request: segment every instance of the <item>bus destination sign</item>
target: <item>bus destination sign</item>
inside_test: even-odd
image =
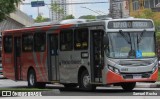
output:
[[[108,24],[108,28],[111,29],[140,29],[153,28],[153,24],[152,21],[110,21]]]

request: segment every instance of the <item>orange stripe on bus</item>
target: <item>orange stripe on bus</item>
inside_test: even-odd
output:
[[[61,28],[68,28],[74,25],[72,24],[66,24],[68,25],[63,25],[59,27]]]
[[[106,80],[107,84],[111,84],[125,82],[143,82],[152,81],[156,81],[158,78],[158,69],[149,77],[151,78],[147,78],[135,79],[124,79],[122,76],[115,73],[111,71],[107,71],[109,72],[106,74]]]

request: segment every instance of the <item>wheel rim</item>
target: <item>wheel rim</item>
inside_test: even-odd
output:
[[[83,79],[83,83],[84,87],[87,87],[89,84],[90,80],[89,75],[85,74],[87,75],[84,75]]]
[[[32,85],[33,86],[35,81],[34,76],[34,74],[30,74],[29,81],[30,81],[30,85]]]

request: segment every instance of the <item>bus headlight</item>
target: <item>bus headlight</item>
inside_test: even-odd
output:
[[[115,73],[120,74],[119,70],[115,68],[114,71]]]
[[[152,72],[153,74],[155,72],[158,66],[158,62],[156,65],[156,66],[153,67]]]
[[[120,73],[119,69],[116,68],[112,66],[108,65],[108,69],[118,74],[120,74]]]

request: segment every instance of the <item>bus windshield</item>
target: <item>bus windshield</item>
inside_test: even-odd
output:
[[[109,41],[109,45],[106,50],[107,50],[107,56],[113,58],[140,58],[151,57],[155,57],[155,47],[154,32],[140,31],[142,32],[124,32],[120,31],[120,32],[115,33],[111,32],[113,33],[108,33]]]

